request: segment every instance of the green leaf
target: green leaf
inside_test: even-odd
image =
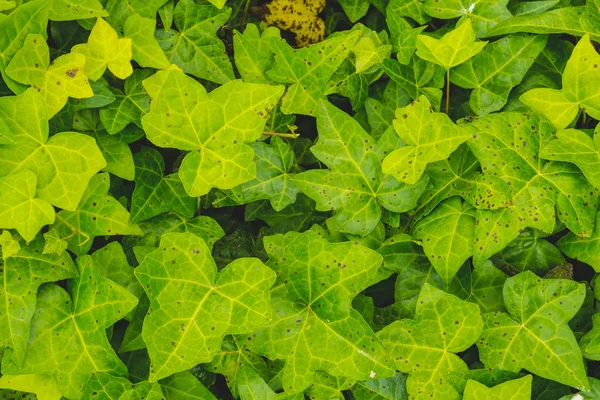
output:
[[[139,299],[143,292],[139,282],[135,279],[134,270],[129,264],[122,247],[118,242],[112,242],[107,245],[95,251],[91,256],[94,265],[99,270],[103,277],[107,278],[126,289],[137,298]]]
[[[124,378],[112,376],[106,373],[98,372],[93,375],[87,382],[83,390],[84,398],[94,398],[95,400],[130,399],[161,400],[165,399],[158,383],[141,382],[134,385],[128,380]]]
[[[342,9],[350,21],[350,22],[355,23],[360,19],[365,16],[369,8],[370,2],[369,0],[340,0],[339,2]]]
[[[275,55],[275,66],[267,72],[267,76],[274,82],[290,84],[282,100],[281,109],[284,114],[294,114],[315,115],[319,107],[319,100],[324,100],[327,83],[346,58],[353,47],[358,42],[361,32],[353,31],[338,34],[318,43],[295,50],[283,40],[272,38],[270,46]]]
[[[179,177],[175,174],[164,176],[165,165],[162,155],[155,149],[143,147],[134,157],[136,168],[136,183],[131,202],[131,222],[134,223],[148,219],[165,212],[174,211],[188,218],[193,218],[197,208],[197,199],[188,196]]]
[[[421,96],[426,96],[430,101],[435,109],[438,110],[442,95],[438,81],[443,82],[438,79],[443,76],[443,69],[435,64],[421,59],[414,55],[411,60],[406,66],[400,63],[389,59],[383,61],[382,68],[390,78],[406,91],[413,100],[417,100]]]
[[[106,3],[106,9],[109,13],[109,17],[108,20],[113,27],[119,31],[123,29],[124,25],[129,17],[138,13],[141,17],[155,19],[158,11],[168,0],[129,0],[125,2],[118,0],[108,0]]]
[[[502,113],[490,115],[476,119],[466,126],[473,134],[472,139],[467,142],[472,152],[479,160],[486,176],[497,176],[508,184],[512,193],[510,202],[506,207],[496,210],[478,210],[476,215],[477,221],[475,234],[474,263],[476,267],[494,254],[502,250],[527,227],[539,229],[550,234],[553,230],[555,225],[555,206],[558,210],[558,217],[570,230],[583,237],[591,235],[596,211],[594,206],[597,194],[577,169],[566,163],[544,162],[539,157],[539,150],[542,144],[548,140],[554,129],[549,122],[535,114]]]
[[[282,374],[282,385],[287,394],[300,393],[314,382],[316,370],[322,370],[334,376],[362,380],[377,377],[393,376],[395,372],[388,361],[385,348],[357,311],[351,308],[351,299],[368,286],[381,263],[381,256],[368,248],[349,242],[332,244],[311,231],[308,231],[287,242],[281,252],[271,252],[270,242],[280,236],[265,238],[265,248],[270,257],[270,265],[281,275],[284,285],[273,292],[273,320],[269,325],[247,336],[247,344],[250,349],[271,359],[286,359]]]
[[[490,388],[474,380],[469,380],[466,386],[463,399],[466,400],[502,400],[506,399],[517,400],[531,400],[531,390],[532,376],[528,375],[522,378],[509,381]]]
[[[487,42],[476,41],[475,33],[473,30],[471,19],[466,18],[457,28],[445,34],[442,38],[438,39],[424,35],[419,35],[416,42],[417,56],[427,61],[429,61],[441,66],[446,70],[461,64],[465,62],[483,50]]]
[[[88,136],[72,132],[63,132],[48,138],[48,126],[44,98],[34,89],[30,89],[21,95],[14,97],[0,97],[0,114],[13,133],[16,141],[15,145],[0,146],[0,176],[28,169],[37,174],[37,197],[63,209],[74,210],[79,202],[91,177],[107,165],[94,140]]]
[[[84,256],[79,259],[79,276],[70,282],[70,295],[59,286],[54,284],[44,285],[39,291],[37,299],[37,310],[31,322],[31,333],[22,369],[13,364],[3,363],[3,372],[10,374],[49,374],[55,378],[61,394],[66,397],[76,399],[83,398],[82,388],[94,372],[102,372],[118,377],[127,376],[127,369],[112,350],[106,336],[105,330],[134,308],[137,302],[134,296],[108,279],[102,277],[93,264],[89,256]]]
[[[61,237],[68,242],[68,249],[79,255],[84,254],[90,249],[96,236],[109,235],[142,235],[142,231],[137,225],[129,223],[129,213],[117,200],[108,194],[110,183],[109,174],[103,173],[94,176],[90,182],[82,199],[77,209],[73,211],[63,210],[56,215],[56,221],[53,227],[57,229]]]
[[[52,21],[65,21],[104,17],[108,16],[108,12],[103,8],[102,3],[97,0],[48,0],[46,1],[52,5],[49,8],[49,19]]]
[[[225,45],[216,35],[217,30],[229,19],[232,10],[227,7],[220,10],[209,4],[197,4],[192,0],[183,0],[177,3],[174,12],[175,24],[179,30],[170,29],[158,30],[155,35],[170,63],[178,65],[183,71],[202,79],[217,83],[222,84],[234,79],[232,65],[225,51]]]
[[[132,57],[132,40],[128,38],[118,38],[117,33],[112,26],[101,18],[98,18],[86,43],[77,45],[72,48],[72,52],[82,54],[86,57],[85,68],[85,73],[89,79],[96,81],[101,78],[107,68],[113,74],[120,79],[124,79],[131,75],[133,71],[130,61]]]
[[[557,242],[558,249],[568,257],[581,261],[591,266],[596,271],[600,271],[600,241],[598,240],[600,236],[600,212],[596,217],[595,223],[593,231],[589,237],[580,237],[571,231]]]
[[[596,92],[591,89],[600,78],[600,70],[597,70],[600,63],[600,56],[596,51],[590,41],[590,36],[586,34],[576,45],[563,73],[562,89],[534,89],[521,96],[521,101],[534,110],[543,114],[559,129],[564,129],[573,121],[581,109],[595,119],[600,119],[600,98]]]
[[[199,363],[210,362],[218,351],[222,338],[227,334],[241,334],[249,332],[268,323],[271,318],[270,297],[267,293],[275,280],[275,274],[257,259],[244,258],[234,261],[218,273],[208,247],[202,239],[190,233],[168,233],[162,237],[160,248],[146,256],[140,266],[136,268],[135,274],[151,301],[151,311],[144,320],[143,334],[152,362],[149,381],[153,382],[177,372],[188,369]]]
[[[574,396],[571,394],[566,395],[558,400],[567,400],[572,399],[571,395],[577,399],[592,400],[600,396],[600,380],[590,377],[589,379],[591,386],[591,390],[585,390],[581,391]]]
[[[410,396],[416,399],[436,398],[451,399],[460,399],[460,395],[451,384],[447,376],[449,372],[467,370],[466,364],[455,354],[465,350],[474,343],[480,335],[483,325],[478,306],[461,300],[430,285],[425,283],[418,297],[415,319],[406,319],[394,322],[378,332],[378,336],[388,347],[397,369],[408,374],[407,389]]]
[[[406,377],[401,373],[397,373],[395,377],[368,380],[359,382],[350,389],[354,397],[359,400],[404,400],[408,399],[408,395],[406,391]]]
[[[596,361],[600,360],[600,314],[598,312],[592,316],[593,328],[580,339],[579,345],[581,348],[583,356],[587,359]]]
[[[261,33],[255,24],[247,24],[243,32],[234,31],[234,57],[236,66],[240,74],[242,81],[250,83],[270,83],[271,81],[266,72],[272,68],[274,63],[274,57],[271,48],[271,38],[280,39],[280,31],[275,27],[267,27]]]
[[[322,102],[317,111],[317,125],[319,133],[319,143],[311,148],[311,152],[322,162],[329,166],[330,170],[312,170],[295,175],[292,182],[305,194],[317,202],[317,210],[322,211],[334,209],[336,213],[333,219],[335,230],[340,232],[366,236],[372,231],[380,220],[382,207],[394,212],[404,212],[413,208],[427,184],[427,179],[414,180],[415,185],[408,185],[397,181],[391,176],[384,175],[381,170],[381,165],[377,152],[377,145],[355,120],[329,103]]]
[[[374,139],[379,140],[387,129],[391,126],[394,118],[396,108],[404,107],[410,103],[410,98],[406,90],[404,89],[393,80],[390,80],[386,86],[381,99],[378,99],[370,97],[365,100],[365,108],[369,125],[371,129],[370,134]]]
[[[0,236],[0,251],[1,249],[0,258],[5,260],[13,256],[19,252],[20,248],[19,240],[18,235],[16,241],[13,237],[9,230],[4,230]]]
[[[174,374],[160,381],[160,385],[167,400],[173,399],[178,400],[216,400],[216,397],[190,372],[187,371]]]
[[[402,17],[409,17],[421,25],[427,23],[431,19],[424,9],[424,0],[390,0],[386,9],[387,20],[389,25],[391,20]]]
[[[473,233],[475,229],[475,213],[473,208],[464,203],[457,197],[453,197],[439,204],[432,212],[417,223],[413,230],[414,237],[422,241],[424,251],[432,264],[445,283],[449,284],[459,269],[468,258],[472,256],[473,250]]]
[[[262,378],[251,368],[247,366],[242,366],[240,369],[239,377],[237,385],[237,389],[241,400],[251,400],[255,399],[268,400],[285,400],[290,399],[299,400],[305,397],[301,394],[295,395],[295,396],[283,394],[276,394]]]
[[[24,87],[11,79],[6,72],[6,68],[19,49],[23,47],[26,39],[29,34],[37,34],[46,35],[46,29],[48,21],[48,0],[36,0],[21,5],[4,18],[0,18],[0,32],[4,32],[0,37],[0,74],[8,88],[16,93],[21,93],[24,89]]]
[[[22,365],[30,336],[30,325],[36,306],[36,293],[39,286],[46,282],[52,282],[77,276],[77,270],[68,254],[62,256],[41,254],[43,245],[40,236],[35,241],[23,246],[18,252],[9,257],[5,255],[3,245],[3,255],[4,261],[0,263],[0,281],[3,289],[0,293],[0,347],[6,347],[12,349],[12,361],[18,366]]]
[[[598,25],[600,19],[597,12],[591,11],[588,7],[582,6],[570,7],[565,7],[559,8],[540,14],[533,14],[518,16],[508,19],[500,23],[486,33],[488,37],[503,35],[513,33],[523,32],[539,34],[548,34],[561,33],[577,36],[583,36],[589,33],[592,40],[597,41],[600,39],[600,32]]]
[[[392,49],[392,45],[388,44],[374,31],[360,24],[357,24],[354,29],[363,32],[361,37],[352,48],[352,52],[355,57],[355,72],[360,73],[365,72],[375,65],[379,64],[384,60],[389,57]]]
[[[505,105],[512,88],[520,83],[538,55],[546,47],[547,36],[539,36],[511,35],[492,43],[485,47],[483,51],[463,64],[453,69],[451,75],[451,82],[463,88],[472,89],[469,104],[471,108],[478,116],[499,110]]]
[[[541,279],[531,272],[527,271],[507,279],[504,288],[504,300],[509,313],[496,312],[483,315],[485,327],[477,344],[481,360],[488,367],[517,372],[524,368],[541,377],[556,381],[580,389],[589,387],[580,349],[574,336],[567,323],[580,308],[585,296],[585,285],[570,280],[558,279]]]
[[[49,49],[43,36],[38,34],[29,34],[23,46],[14,56],[6,69],[6,74],[17,82],[30,85],[38,91],[43,97],[47,108],[48,118],[52,117],[64,107],[69,97],[76,98],[88,98],[93,96],[93,92],[84,73],[85,56],[75,53],[70,53],[57,58],[50,65],[50,58]]]
[[[168,67],[170,63],[154,36],[155,36],[155,19],[145,18],[137,14],[128,17],[123,27],[123,32],[124,36],[131,39],[132,45],[132,58],[142,67],[162,69]]]
[[[416,44],[418,36],[425,29],[425,25],[421,27],[411,28],[401,31],[399,37],[397,45],[394,49],[397,47],[398,52],[396,56],[398,60],[401,64],[406,65],[410,63],[412,57],[416,50]]]
[[[53,207],[46,201],[36,197],[37,177],[34,173],[28,170],[24,170],[0,178],[0,228],[9,229],[16,229],[23,238],[28,242],[33,239],[43,226],[48,225],[53,223],[55,218],[55,212]]]
[[[56,382],[52,376],[39,374],[17,375],[10,375],[4,374],[0,379],[0,388],[9,389],[12,391],[19,391],[33,393],[37,396],[32,399],[43,400],[60,400],[62,396],[57,387]],[[13,396],[15,392],[11,392],[10,395]]]
[[[385,157],[382,163],[383,173],[392,175],[400,181],[409,184],[414,184],[421,178],[427,164],[445,159],[464,142],[470,137],[469,133],[461,126],[456,126],[446,114],[434,112],[429,101],[425,96],[421,96],[413,103],[407,107],[396,110],[395,119],[393,123],[396,133],[405,145],[393,151]]]
[[[251,202],[264,199],[268,200],[275,211],[280,211],[289,205],[294,203],[299,190],[292,181],[293,172],[297,169],[294,153],[289,144],[279,137],[272,137],[269,145],[263,142],[255,142],[251,146],[256,155],[256,164],[257,174],[256,178],[235,188],[224,192],[233,202],[222,201],[216,204],[225,205],[247,204]]]
[[[452,19],[460,17],[469,18],[473,20],[473,29],[478,37],[485,36],[486,32],[493,28],[502,21],[510,18],[513,16],[507,8],[508,0],[436,0],[424,0],[424,11],[433,18],[448,19]]]
[[[58,230],[53,228],[47,232],[43,234],[44,240],[43,254],[57,254],[59,257],[68,248],[68,243],[60,237]]]
[[[167,147],[190,151],[184,158],[178,173],[188,194],[195,197],[208,193],[211,188],[229,189],[255,178],[254,150],[245,143],[257,140],[262,134],[269,112],[275,105],[283,92],[283,87],[244,83],[238,80],[229,82],[207,94],[204,87],[175,67],[170,67],[157,73],[143,82],[144,87],[152,99],[150,112],[142,118],[142,124],[149,140],[160,147]]]
[[[151,70],[136,70],[133,74],[126,79],[123,92],[115,88],[110,88],[115,97],[115,101],[101,108],[99,113],[102,124],[109,134],[115,134],[122,131],[129,123],[133,123],[140,127],[142,117],[150,111],[150,98],[142,86],[142,82],[153,74]]]

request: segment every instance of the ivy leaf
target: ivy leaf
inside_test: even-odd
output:
[[[124,36],[131,39],[132,45],[132,57],[142,68],[150,68],[163,69],[169,66],[170,63],[155,37],[155,29],[156,23],[155,19],[142,17],[138,13],[127,18],[123,27],[123,32]]]
[[[360,37],[360,31],[351,31],[342,33],[331,37],[321,42],[295,50],[282,39],[271,38],[271,48],[275,55],[275,66],[267,72],[267,76],[274,82],[291,84],[282,99],[281,110],[284,114],[296,114],[313,115],[317,112],[319,100],[325,99],[325,92],[327,88],[327,83],[346,58]]]
[[[269,264],[281,275],[284,285],[273,296],[274,317],[272,323],[248,336],[247,344],[250,349],[271,359],[286,359],[282,374],[282,385],[287,394],[300,393],[314,382],[316,370],[322,370],[334,376],[362,380],[375,376],[380,377],[393,376],[395,372],[388,361],[385,348],[357,311],[351,308],[351,299],[368,286],[381,263],[381,256],[368,248],[348,242],[331,244],[314,232],[308,231],[288,241],[282,251],[273,253],[270,244],[271,238],[277,241],[278,236],[265,238],[265,248],[270,257]],[[315,346],[321,346],[318,354],[314,352]]]
[[[135,167],[132,152],[128,144],[138,139],[144,132],[138,128],[131,129],[126,128],[117,134],[113,135],[108,134],[100,121],[98,112],[93,109],[86,109],[74,114],[73,129],[80,131],[94,139],[105,159],[106,165],[103,170],[126,180],[133,181],[135,176]]]
[[[99,372],[92,375],[83,388],[83,394],[84,398],[93,398],[96,400],[129,399],[162,400],[164,399],[159,383],[141,382],[133,385],[128,379],[112,376],[106,373]]]
[[[78,261],[79,277],[71,280],[70,295],[58,285],[45,285],[39,290],[37,298],[37,309],[31,323],[31,331],[24,363],[22,369],[13,364],[3,363],[3,371],[9,374],[26,374],[31,373],[52,375],[56,380],[60,392],[66,397],[76,399],[82,398],[82,388],[94,372],[102,372],[119,377],[127,376],[127,369],[112,350],[104,331],[135,307],[137,300],[134,296],[108,279],[102,277],[93,264],[89,256],[82,256]],[[99,329],[88,329],[91,325]]]
[[[188,194],[195,197],[208,193],[211,188],[229,189],[253,179],[256,173],[253,149],[244,143],[255,141],[261,136],[270,110],[274,107],[283,92],[283,87],[244,83],[238,80],[229,82],[207,94],[203,86],[174,67],[169,67],[144,81],[144,87],[152,99],[150,112],[142,118],[142,124],[149,140],[158,146],[175,148],[191,151],[184,158],[178,173]]]
[[[72,132],[63,132],[48,138],[48,126],[44,98],[34,89],[28,89],[24,94],[14,97],[0,97],[0,116],[14,134],[16,144],[0,146],[0,175],[5,175],[25,169],[29,169],[37,175],[37,197],[63,209],[72,210],[76,208],[91,177],[107,165],[94,140],[88,136]]]
[[[49,49],[43,36],[36,34],[29,34],[23,46],[14,56],[6,69],[6,74],[17,82],[30,85],[42,94],[47,107],[48,118],[52,117],[65,106],[69,97],[76,98],[88,98],[93,96],[93,92],[84,73],[85,58],[82,54],[70,53],[59,57],[50,64],[50,58]]]
[[[0,258],[5,260],[13,256],[19,252],[20,248],[19,240],[18,235],[16,241],[8,230],[4,230],[0,236],[0,250],[1,248]]]
[[[176,174],[164,175],[165,164],[162,155],[156,149],[143,147],[134,157],[136,165],[136,185],[132,195],[131,206],[131,224],[148,219],[165,212],[174,211],[188,218],[193,218],[197,208],[197,199],[187,195],[179,178]]]
[[[427,179],[423,179],[412,185],[402,184],[390,176],[385,176],[382,172],[376,146],[372,139],[355,120],[329,103],[321,102],[317,115],[317,125],[319,133],[319,143],[311,148],[311,152],[322,162],[329,166],[330,170],[312,170],[295,175],[292,181],[302,192],[317,202],[317,210],[322,211],[334,209],[336,213],[333,219],[335,230],[339,232],[365,236],[373,230],[381,218],[381,207],[394,212],[404,212],[413,208],[427,184]]]
[[[494,260],[499,265],[503,264],[507,269],[519,272],[526,270],[530,270],[542,277],[552,269],[567,262],[557,247],[547,240],[543,239],[544,235],[541,232],[533,230],[525,230],[502,251]]]
[[[128,18],[138,13],[141,17],[155,19],[158,11],[168,0],[129,0],[126,2],[119,0],[108,0],[106,3],[106,9],[109,14],[108,20],[113,27],[120,31],[122,30]]]
[[[417,50],[416,53],[418,57],[441,66],[447,71],[451,68],[461,64],[465,62],[483,50],[488,42],[476,41],[476,37],[472,27],[471,19],[466,18],[457,28],[445,34],[442,38],[438,39],[424,35],[418,35],[416,45]]]
[[[459,145],[467,140],[470,136],[462,126],[455,125],[447,115],[433,111],[430,102],[425,96],[421,96],[409,106],[396,110],[396,117],[393,123],[396,133],[405,145],[393,151],[385,157],[382,163],[383,173],[392,175],[400,181],[409,184],[414,184],[421,178],[427,164],[447,158]]]
[[[390,0],[386,9],[386,18],[389,26],[389,21],[401,17],[408,17],[412,19],[420,25],[426,24],[432,18],[425,12],[424,5],[424,0]]]
[[[98,18],[86,43],[77,45],[72,48],[72,53],[79,53],[84,55],[86,60],[85,65],[85,73],[89,79],[96,81],[101,78],[107,68],[119,79],[124,79],[131,75],[133,71],[130,61],[132,57],[132,40],[128,38],[118,38],[117,33],[112,26],[101,18]]]
[[[6,68],[18,50],[22,48],[28,35],[31,34],[37,34],[46,35],[46,30],[48,22],[49,2],[46,0],[36,0],[21,5],[4,18],[0,18],[0,32],[4,32],[0,37],[0,74],[4,82],[9,89],[16,93],[21,93],[24,89],[24,87],[11,79],[6,72]]]
[[[217,399],[191,372],[187,371],[174,374],[160,381],[160,385],[164,394],[165,394],[166,399],[189,400],[215,400]]]
[[[296,168],[294,152],[288,143],[278,137],[272,137],[269,145],[262,142],[256,142],[251,145],[256,155],[256,164],[257,174],[256,178],[224,193],[233,200],[231,205],[240,204],[247,204],[254,201],[268,199],[274,211],[280,211],[296,201],[296,196],[299,191],[292,181],[292,174]],[[219,205],[228,205],[229,203],[220,201]]]
[[[414,237],[423,241],[423,249],[432,264],[445,283],[449,284],[465,261],[473,254],[473,233],[475,229],[475,210],[467,204],[463,204],[459,197],[453,197],[439,204],[432,212],[417,223],[413,230]]]
[[[199,78],[208,80],[216,83],[223,84],[235,78],[230,60],[225,51],[225,45],[216,35],[217,30],[226,23],[230,16],[232,10],[227,7],[220,10],[209,4],[197,4],[192,0],[183,0],[177,3],[174,13],[175,24],[179,30],[167,29],[157,31],[155,35],[161,47],[164,51],[170,63],[178,65],[183,71]]]
[[[372,97],[367,98],[364,105],[369,125],[371,129],[370,134],[374,139],[379,140],[387,129],[392,125],[396,109],[410,104],[410,98],[406,90],[399,85],[393,80],[389,80],[383,92],[381,99],[377,99]]]
[[[406,391],[406,377],[401,373],[397,373],[395,377],[378,379],[374,379],[358,382],[350,389],[356,399],[365,400],[383,400],[387,399],[392,400],[403,400],[408,399],[408,395]]]
[[[405,65],[409,64],[416,50],[416,43],[418,37],[427,26],[420,26],[422,27],[410,28],[406,29],[400,32],[397,45],[393,48],[397,48],[398,51],[396,56],[398,60],[401,64]]]
[[[528,227],[538,229],[548,233],[553,231],[555,223],[555,206],[558,210],[558,216],[570,230],[583,237],[590,236],[593,229],[597,194],[581,173],[569,164],[551,162],[547,163],[541,160],[538,153],[542,143],[547,141],[554,129],[548,121],[534,114],[503,113],[490,115],[476,119],[466,126],[473,132],[472,140],[467,142],[471,150],[479,160],[486,176],[493,175],[499,177],[509,185],[512,192],[511,201],[506,207],[496,210],[478,210],[476,216],[477,220],[475,236],[474,263],[477,266],[504,248],[519,235],[520,231]]]
[[[18,366],[22,366],[30,335],[30,325],[36,306],[36,294],[38,287],[44,283],[71,278],[77,276],[77,270],[68,253],[61,256],[41,254],[43,245],[40,236],[34,241],[20,248],[18,252],[8,257],[3,246],[3,262],[0,260],[0,281],[4,290],[0,293],[0,347],[6,347],[11,349],[12,362]]]
[[[143,235],[138,225],[128,223],[130,217],[128,211],[114,198],[108,194],[110,179],[107,172],[93,176],[80,203],[76,210],[72,211],[63,210],[56,215],[56,221],[53,226],[59,233],[62,238],[68,242],[68,249],[77,254],[85,254],[91,247],[96,236],[109,235]]]
[[[274,57],[271,48],[271,38],[281,39],[280,32],[276,27],[267,27],[261,32],[255,24],[247,24],[243,32],[234,31],[234,57],[236,66],[240,74],[242,81],[250,83],[270,83],[271,81],[266,72],[271,69],[274,63]]]
[[[250,367],[244,365],[240,367],[239,377],[237,385],[237,389],[241,400],[250,400],[254,399],[269,400],[299,400],[305,397],[300,393],[294,395],[278,394],[274,392],[264,380]]]
[[[496,41],[485,47],[483,51],[461,65],[453,69],[451,75],[451,82],[463,88],[472,89],[469,104],[472,110],[478,115],[487,114],[491,112],[500,110],[506,103],[511,89],[520,83],[538,55],[545,48],[547,41],[547,36],[537,35],[539,36],[511,35]]]
[[[55,254],[59,256],[66,250],[68,245],[66,241],[61,238],[59,233],[57,229],[52,228],[47,232],[43,234],[44,239],[43,254]]]
[[[425,283],[419,295],[414,320],[406,319],[394,322],[378,332],[378,336],[388,347],[398,370],[408,373],[407,388],[409,395],[416,399],[436,398],[451,399],[460,399],[460,396],[451,383],[447,376],[449,372],[467,370],[467,366],[462,359],[455,354],[465,350],[475,342],[481,333],[483,324],[478,305],[467,302]]]
[[[24,170],[0,178],[0,228],[9,229],[16,229],[23,238],[28,242],[32,240],[41,229],[42,227],[53,223],[55,218],[55,212],[53,207],[46,201],[36,197],[37,177],[34,173],[28,170]]]
[[[584,357],[587,359],[596,361],[600,360],[600,313],[597,313],[592,316],[593,328],[582,337],[579,343]]]
[[[296,43],[298,47],[304,47],[322,41],[325,35],[326,26],[324,22],[318,15],[324,8],[326,0],[316,0],[309,2],[292,3],[288,0],[273,0],[263,6],[254,7],[249,9],[258,15],[269,25],[274,25],[283,30],[289,31],[295,34]]]
[[[580,237],[571,231],[557,242],[558,249],[568,257],[581,261],[591,266],[596,271],[600,271],[600,243],[598,239],[600,236],[600,212],[596,217],[595,224],[590,237]]]
[[[355,57],[355,73],[361,73],[365,72],[374,66],[379,64],[390,56],[392,45],[387,44],[387,36],[380,35],[376,32],[368,28],[361,24],[357,24],[354,29],[362,32],[362,35],[356,44],[353,46],[352,51]]]
[[[438,110],[442,96],[442,92],[437,88],[443,86],[443,80],[438,79],[443,76],[443,69],[435,64],[426,61],[419,58],[414,54],[411,60],[406,66],[400,63],[389,59],[384,60],[381,66],[388,76],[401,87],[405,89],[409,95],[413,100],[417,100],[421,96],[426,96],[433,105],[434,109]]]
[[[351,388],[356,382],[355,380],[344,377],[338,377],[332,376],[324,372],[317,372],[314,383],[303,393],[312,400],[328,400],[335,399],[344,400],[344,396],[343,392]],[[300,394],[295,395],[300,397]]]
[[[143,292],[139,282],[135,279],[134,270],[129,264],[123,249],[119,242],[112,242],[107,245],[95,251],[91,255],[92,261],[95,267],[101,272],[102,276],[109,279],[115,283],[128,290],[134,296],[139,299]]]
[[[108,16],[108,12],[102,7],[102,3],[97,0],[51,0],[46,2],[51,4],[48,10],[49,12],[49,19],[52,21],[65,21],[104,17]]]
[[[570,280],[558,279],[540,279],[532,272],[526,271],[507,279],[504,288],[504,300],[509,313],[494,312],[483,315],[485,327],[477,344],[480,356],[486,367],[497,368],[517,372],[524,368],[538,376],[581,389],[589,387],[588,381],[579,346],[567,322],[574,316],[581,306],[585,297],[585,285]]]
[[[527,374],[527,376],[517,379],[505,382],[490,388],[474,380],[468,380],[466,386],[463,399],[466,400],[502,400],[506,399],[517,400],[531,400],[531,390],[532,376]]]
[[[433,18],[448,19],[452,19],[460,17],[470,18],[474,21],[473,26],[474,30],[478,37],[485,36],[485,33],[497,25],[501,21],[511,18],[513,16],[507,8],[508,0],[443,0],[424,0],[424,11]]]
[[[590,33],[592,40],[596,41],[600,40],[600,31],[598,28],[598,23],[600,19],[597,12],[590,9],[590,6],[584,6],[568,7],[568,6],[548,11],[541,14],[528,14],[514,17],[503,21],[487,32],[486,36],[490,37],[512,33],[525,32],[539,34],[567,34],[580,37]]]
[[[4,374],[0,379],[0,388],[10,389],[11,391],[10,395],[14,396],[14,391],[26,392],[36,394],[32,399],[39,400],[60,400],[62,397],[57,387],[56,382],[52,376],[38,374],[16,375],[10,375]]]
[[[160,248],[147,255],[134,272],[150,299],[151,308],[144,321],[143,334],[152,362],[149,381],[153,382],[177,372],[188,369],[199,363],[210,362],[218,351],[223,337],[227,334],[241,334],[249,332],[267,323],[271,318],[269,290],[275,280],[275,274],[257,259],[243,258],[235,260],[218,273],[208,247],[202,239],[190,233],[168,233],[162,237]]]
[[[129,123],[134,123],[141,128],[141,118],[150,111],[150,98],[142,86],[142,82],[153,74],[151,70],[144,69],[142,70],[137,70],[125,80],[124,91],[114,88],[110,88],[115,97],[115,101],[101,108],[99,112],[101,122],[108,133],[112,135],[122,131]]]
[[[573,51],[562,76],[562,89],[532,89],[521,96],[521,101],[532,109],[541,113],[545,116],[559,129],[564,129],[574,120],[578,113],[580,108],[595,119],[600,119],[600,96],[591,89],[600,78],[600,71],[598,67],[600,63],[600,56],[590,42],[590,36],[586,34],[578,42]]]

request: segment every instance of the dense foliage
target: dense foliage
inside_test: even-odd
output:
[[[0,0],[0,399],[133,399],[348,400],[466,399],[600,399],[600,312],[596,314],[596,272],[600,272],[600,224],[598,210],[600,177],[600,59],[600,1],[594,0],[353,0]]]

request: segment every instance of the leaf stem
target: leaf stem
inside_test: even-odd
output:
[[[263,132],[263,135],[272,136],[276,136],[284,138],[288,138],[295,139],[299,137],[300,136],[299,134],[291,133],[286,133],[268,132]]]
[[[584,128],[585,128],[587,121],[587,114],[584,108],[582,111],[582,123]]]
[[[240,26],[242,30],[245,26],[245,22],[249,7],[250,1],[252,0],[246,0],[245,6],[241,17]]]
[[[450,71],[448,68],[447,73],[446,92],[445,107],[445,111],[448,116],[449,111],[450,97]]]

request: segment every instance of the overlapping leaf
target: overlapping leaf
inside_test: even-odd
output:
[[[0,116],[14,134],[16,143],[12,145],[0,145],[0,176],[27,169],[37,174],[37,197],[55,206],[68,210],[75,210],[91,177],[103,168],[106,163],[94,140],[86,135],[70,132],[59,133],[49,138],[46,106],[43,98],[36,90],[31,88],[21,95],[0,97]]]
[[[32,330],[22,368],[3,362],[3,372],[10,374],[48,374],[55,378],[61,394],[68,398],[78,399],[83,398],[83,387],[93,373],[102,372],[118,377],[127,376],[127,369],[110,347],[105,330],[134,308],[137,302],[136,298],[127,291],[108,279],[102,277],[93,264],[89,256],[83,256],[78,262],[79,276],[71,281],[70,294],[58,285],[50,284],[40,289],[37,299],[37,309],[31,323]]]
[[[146,382],[141,382],[134,385],[125,378],[115,377],[103,372],[97,372],[87,382],[83,390],[83,394],[84,398],[93,398],[99,400],[111,400],[115,399],[120,400],[136,399],[155,400],[160,400],[164,399],[161,389],[158,383],[153,384]]]
[[[243,33],[236,31],[234,33],[234,59],[242,80],[249,83],[270,83],[270,79],[265,72],[271,69],[274,63],[274,57],[271,48],[271,38],[280,39],[280,33],[278,29],[274,27],[268,27],[264,31],[260,32],[258,27],[254,24],[247,24]]]
[[[150,18],[145,18],[135,13],[126,20],[123,29],[124,36],[131,39],[132,45],[132,57],[140,66],[160,69],[168,67],[170,63],[154,36],[155,34],[155,20]]]
[[[567,323],[580,308],[585,296],[585,285],[570,280],[560,279],[541,279],[531,272],[526,271],[508,279],[504,287],[504,300],[509,314],[500,312],[484,314],[484,329],[477,344],[481,359],[487,367],[517,372],[524,368],[539,376],[581,389],[587,388],[589,385],[581,355],[581,351],[573,334]]]
[[[218,273],[208,247],[202,239],[190,233],[168,233],[162,237],[159,248],[146,256],[141,264],[134,272],[150,299],[150,310],[144,321],[143,334],[152,361],[150,376],[152,382],[201,363],[210,362],[219,350],[223,335],[247,333],[269,322],[271,318],[271,306],[268,292],[275,280],[275,274],[257,259],[243,258],[236,260]]]
[[[397,369],[408,374],[407,387],[409,395],[416,399],[438,398],[443,399],[460,399],[460,395],[451,384],[447,376],[448,372],[467,370],[467,366],[462,359],[455,354],[465,350],[477,340],[483,327],[483,323],[478,306],[461,300],[430,285],[425,282],[419,296],[414,320],[406,319],[392,323],[379,332],[378,336],[389,348]]]
[[[161,147],[168,147],[191,151],[183,160],[178,173],[188,194],[192,196],[204,195],[213,187],[229,189],[254,178],[256,173],[253,150],[246,143],[254,141],[260,137],[271,109],[275,106],[283,91],[283,87],[246,83],[236,80],[219,87],[208,94],[203,86],[175,67],[171,67],[157,73],[143,82],[144,87],[152,99],[150,112],[142,118],[142,124],[150,141]]]
[[[408,185],[397,181],[391,176],[384,175],[381,170],[381,165],[377,152],[377,145],[355,120],[329,103],[321,102],[317,116],[317,122],[319,133],[319,143],[310,149],[318,159],[331,168],[327,170],[311,170],[296,175],[293,179],[294,184],[306,195],[317,201],[317,210],[324,211],[333,209],[337,211],[333,219],[336,231],[364,236],[372,232],[381,217],[381,207],[396,212],[403,212],[412,209],[427,183],[426,179],[412,181],[413,185]]]
[[[281,275],[284,285],[273,292],[273,321],[265,327],[247,336],[249,348],[272,359],[278,358],[286,360],[282,373],[282,385],[287,394],[301,393],[314,381],[316,370],[323,370],[332,375],[358,379],[367,379],[374,376],[380,377],[393,376],[394,370],[387,358],[386,349],[357,311],[351,308],[351,299],[368,285],[381,263],[381,256],[367,248],[350,242],[334,244],[329,243],[311,230],[292,239],[284,239],[285,247],[270,247],[268,240],[265,247],[271,258],[269,265]],[[273,240],[281,240],[281,236],[275,236]]]
[[[512,17],[512,15],[507,8],[508,0],[424,0],[424,11],[429,15],[435,18],[450,19],[461,17],[473,18],[473,28],[478,37],[485,36],[486,32],[493,28],[499,23]]]
[[[468,400],[531,400],[531,388],[532,376],[528,375],[522,378],[509,381],[490,388],[474,380],[469,380],[466,386],[463,399]]]

